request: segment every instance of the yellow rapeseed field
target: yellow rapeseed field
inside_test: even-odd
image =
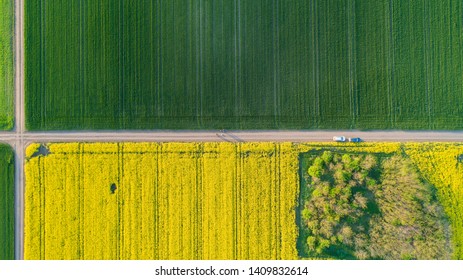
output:
[[[25,259],[297,259],[296,240],[295,208],[299,187],[297,158],[291,144],[253,143],[236,144],[222,143],[191,144],[169,143],[162,144],[148,143],[108,143],[102,144],[48,144],[49,155],[37,155],[38,144],[32,144],[27,151],[26,176]]]
[[[439,200],[445,209],[453,230],[454,258],[459,259],[463,259],[463,143],[432,143],[418,144],[414,144],[404,144],[404,149],[406,153],[414,162],[424,177],[437,188]]]
[[[452,227],[455,258],[463,259],[463,163],[457,159],[463,152],[463,144],[391,143],[298,143],[62,143],[47,145],[49,155],[38,155],[39,144],[31,144],[26,151],[25,259],[298,259],[296,244],[298,230],[295,219],[299,190],[299,157],[301,153],[326,149],[350,152],[394,154],[403,152],[411,158],[425,178],[437,187],[439,199],[447,213]]]

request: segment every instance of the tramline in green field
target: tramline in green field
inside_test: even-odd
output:
[[[13,152],[9,146],[0,143],[0,260],[12,260],[15,258],[14,253],[14,157]]]
[[[365,1],[317,0],[282,1],[278,0],[239,0],[111,1],[25,0],[26,109],[28,130],[76,129],[152,129],[157,128],[186,129],[213,128],[258,129],[324,128],[399,129],[463,129],[463,80],[458,78],[462,74],[463,48],[463,2],[447,0],[441,1],[422,0],[407,2],[396,0]]]
[[[14,1],[10,0],[0,0],[0,130],[8,130],[13,128],[13,118],[14,76],[14,69],[13,64],[14,60],[13,53],[13,36],[14,32],[13,17]]]

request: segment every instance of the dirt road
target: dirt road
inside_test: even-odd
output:
[[[24,127],[24,52],[23,44],[24,40],[24,33],[23,26],[24,20],[23,16],[24,10],[24,0],[15,0],[15,48],[14,52],[15,56],[15,114],[14,143],[11,143],[15,151],[15,237],[15,259],[23,259],[23,235],[24,221],[23,217],[24,209],[23,205],[24,197],[24,173],[23,169],[24,163],[24,147],[23,134],[25,130]],[[0,139],[4,139],[1,135]]]
[[[355,130],[341,131],[314,130],[312,131],[284,131],[280,130],[250,131],[236,131],[232,130],[223,132],[218,130],[190,131],[160,131],[143,132],[139,131],[125,131],[103,132],[99,131],[77,132],[72,131],[52,132],[0,132],[0,139],[5,142],[9,142],[21,140],[24,145],[33,142],[61,142],[80,141],[89,142],[93,141],[100,142],[142,141],[163,142],[169,142],[173,141],[184,142],[216,142],[220,141],[235,142],[316,142],[331,142],[333,136],[358,137],[367,142],[446,142],[463,141],[463,131],[359,131]]]
[[[258,142],[264,141],[277,142],[331,142],[334,135],[339,135],[347,137],[359,137],[368,142],[459,142],[463,141],[463,131],[367,131],[248,131],[181,131],[123,132],[25,132],[19,128],[17,131],[0,133],[0,140],[13,146],[16,152],[16,174],[15,178],[16,190],[16,255],[18,259],[23,259],[24,197],[24,148],[31,143],[38,142],[42,143],[59,142],[172,142]]]

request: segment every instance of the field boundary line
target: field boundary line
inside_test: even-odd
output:
[[[159,123],[164,111],[164,107],[163,105],[161,91],[163,91],[162,75],[163,69],[163,63],[162,58],[163,54],[162,47],[162,38],[163,34],[161,24],[163,20],[162,13],[162,0],[158,0],[157,4],[158,17],[157,17],[159,21],[158,28],[158,46],[159,52],[158,50],[157,79],[157,101],[160,111],[158,114],[159,118]]]
[[[394,85],[395,79],[394,75],[395,69],[395,54],[394,47],[395,49],[394,38],[394,24],[393,15],[394,13],[393,0],[389,0],[389,29],[390,51],[388,52],[390,56],[390,62],[388,58],[388,63],[390,63],[390,89],[389,93],[390,99],[390,111],[391,123],[391,127],[394,127],[396,122],[396,114],[394,108],[395,108],[394,103]]]
[[[234,111],[236,112],[238,105],[238,98],[237,94],[238,88],[237,90],[238,85],[237,78],[237,0],[234,0],[234,56],[235,54],[234,61],[234,69],[235,75],[234,79],[235,87],[234,94],[235,92],[235,106]]]
[[[349,77],[349,90],[351,117],[352,115],[351,126],[355,127],[357,111],[357,108],[355,100],[355,86],[356,88],[355,79],[355,73],[356,69],[355,60],[356,60],[355,53],[355,19],[355,3],[351,0],[349,0],[347,6],[347,31],[348,29],[347,36],[348,57]]]
[[[119,100],[120,102],[119,107],[120,113],[122,116],[120,122],[123,128],[125,128],[126,119],[124,99],[123,97],[124,93],[125,81],[125,61],[123,53],[124,53],[124,45],[125,41],[124,32],[124,4],[122,0],[120,0],[119,19],[119,43],[120,41],[119,50],[119,65],[120,69],[119,94]]]
[[[242,88],[241,79],[241,43],[242,45],[241,38],[241,0],[235,0],[235,110],[238,120],[240,120],[241,104],[241,86]]]
[[[199,120],[199,124],[202,128],[203,110],[203,91],[204,69],[203,48],[203,32],[204,34],[203,27],[203,8],[206,13],[204,5],[202,0],[199,0],[199,7],[200,5],[199,12],[199,44],[200,66],[200,85],[199,83],[200,91],[200,107]]]
[[[82,89],[79,94],[81,99],[84,100],[85,82],[85,76],[84,43],[84,33],[83,35],[84,29],[84,17],[83,13],[84,13],[83,1],[81,0],[79,2],[79,42],[80,48],[79,48],[80,78],[80,87],[82,87]],[[83,124],[84,120],[84,103],[81,103],[80,106],[81,121]]]
[[[274,109],[275,127],[278,127],[279,119],[281,113],[281,109],[279,106],[278,94],[279,90],[279,85],[278,81],[279,77],[279,69],[280,65],[279,60],[280,53],[279,44],[279,14],[278,16],[279,10],[279,0],[273,0],[273,11],[274,15],[273,26],[273,52],[274,80],[273,86],[274,104]]]
[[[319,27],[317,7],[317,0],[312,1],[313,7],[313,13],[314,22],[313,27],[314,45],[314,49],[315,57],[314,55],[315,66],[316,70],[314,76],[315,92],[316,98],[315,96],[316,123],[316,127],[320,126],[321,120],[321,116],[320,93],[320,55],[319,51],[320,47],[319,34]]]
[[[201,77],[200,77],[202,69],[201,68],[201,56],[200,54],[201,50],[200,43],[201,39],[200,36],[201,30],[200,32],[201,27],[200,20],[200,10],[201,6],[200,5],[200,1],[198,1],[194,4],[196,4],[195,25],[196,37],[195,35],[196,41],[195,49],[196,51],[196,90],[196,117],[199,124],[199,119],[197,118],[201,118],[198,106],[199,107],[201,106],[200,102],[201,96],[200,98],[201,92]],[[199,8],[198,10],[198,6],[199,4]]]
[[[428,48],[429,38],[430,34],[429,25],[429,18],[427,6],[427,1],[425,0],[423,3],[423,51],[425,67],[426,74],[425,81],[426,100],[428,117],[428,128],[432,128],[431,113],[430,108],[431,110],[430,98],[429,93],[430,87],[429,83],[431,82],[432,68],[429,67],[429,60],[430,58]]]

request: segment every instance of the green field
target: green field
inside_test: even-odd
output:
[[[463,129],[463,2],[451,0],[423,0],[411,1],[389,0],[368,1],[340,0],[253,0],[141,1],[129,0],[113,1],[25,0],[26,107],[27,127],[31,130],[74,129],[225,128],[261,129],[280,128],[441,129]]]
[[[10,147],[0,143],[0,260],[9,260],[14,259],[14,158],[13,153]]]
[[[8,130],[13,128],[13,116],[14,80],[14,69],[13,64],[14,60],[13,53],[13,45],[14,23],[13,15],[14,9],[14,0],[0,0],[0,130]]]

